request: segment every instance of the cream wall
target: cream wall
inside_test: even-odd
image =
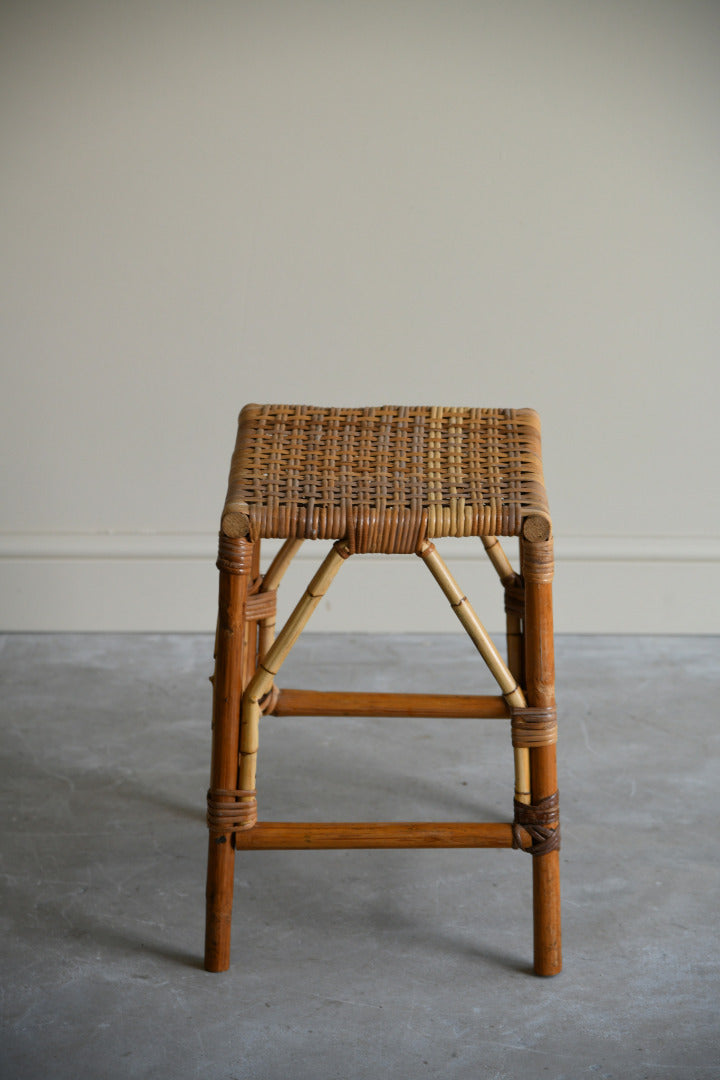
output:
[[[441,2],[97,2],[6,2],[0,8],[2,454],[0,583],[4,629],[208,630],[214,623],[216,531],[238,409],[245,401],[534,405],[543,417],[546,473],[557,537],[557,627],[565,631],[719,631],[720,507],[716,483],[720,253],[720,4],[689,1]],[[383,625],[398,630],[457,628],[419,562],[375,559],[372,573],[348,566],[311,626],[367,630],[384,607]],[[502,622],[491,575],[475,545],[463,545],[457,574],[493,626]],[[309,552],[283,589],[290,600],[309,573]]]

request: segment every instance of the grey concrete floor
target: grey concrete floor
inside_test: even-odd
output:
[[[719,641],[712,638],[559,638],[557,644],[561,739],[559,743],[565,970],[549,981],[531,975],[530,856],[512,851],[268,852],[238,855],[232,968],[221,976],[201,970],[206,840],[203,803],[208,776],[211,642],[207,636],[102,636],[7,636],[0,640],[2,691],[2,1078],[148,1077],[325,1080],[396,1078],[704,1078],[720,1078],[718,907],[718,699]],[[261,816],[268,819],[508,820],[512,795],[508,735],[503,722],[269,718],[263,722],[259,768]],[[302,638],[279,680],[288,687],[493,691],[477,657],[464,637],[306,636]]]

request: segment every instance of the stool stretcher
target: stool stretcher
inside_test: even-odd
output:
[[[244,850],[309,849],[319,850],[346,849],[471,848],[510,848],[514,847],[512,823],[337,822],[333,823],[306,822],[302,823],[258,822],[252,829],[235,833],[235,848]],[[523,831],[523,847],[531,847],[531,838]]]
[[[276,703],[268,715],[285,716],[344,716],[452,718],[458,719],[507,718],[509,713],[505,699],[500,695],[461,695],[328,691],[319,691],[284,688],[279,691]]]

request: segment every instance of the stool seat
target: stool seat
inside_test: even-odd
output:
[[[439,537],[520,535],[527,517],[549,518],[541,461],[539,416],[531,409],[415,407],[323,408],[300,405],[251,405],[241,411],[222,522],[224,536],[250,538],[346,539],[351,552],[412,553],[426,540]]]

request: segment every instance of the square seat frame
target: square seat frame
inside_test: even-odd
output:
[[[561,971],[559,843],[552,596],[553,544],[539,449],[539,424],[532,410],[481,410],[415,410],[421,428],[429,416],[431,458],[413,453],[412,493],[416,496],[431,466],[435,480],[406,511],[385,499],[365,500],[360,515],[343,499],[343,513],[331,512],[311,495],[314,519],[302,505],[287,514],[288,490],[294,497],[308,487],[297,483],[297,439],[287,429],[288,415],[297,419],[304,434],[312,417],[313,447],[349,427],[367,443],[367,431],[401,432],[407,445],[406,410],[308,410],[304,407],[250,406],[242,411],[218,545],[219,597],[213,682],[213,736],[208,812],[209,845],[206,896],[205,968],[216,973],[229,968],[235,851],[270,849],[415,848],[516,848],[532,855],[534,969],[538,975],[551,976]],[[512,821],[504,822],[270,822],[258,820],[256,782],[259,724],[261,716],[405,716],[509,719],[515,778]],[[499,686],[499,695],[412,694],[281,689],[274,683],[279,670],[343,563],[356,552],[387,549],[387,537],[394,537],[391,553],[413,552],[425,563]],[[505,591],[507,664],[431,540],[440,535],[462,535],[467,522],[481,541]],[[319,538],[318,522],[333,522],[338,536],[279,634],[275,635],[277,590],[283,575],[306,538]],[[457,512],[457,480],[464,444],[457,439],[458,423],[489,434],[489,456],[485,446],[471,484],[486,487],[469,509],[463,496],[463,513]],[[392,458],[349,465],[345,454],[338,483],[376,492],[382,467],[395,478],[399,442]],[[326,501],[338,495],[314,452],[303,454],[302,467],[313,482],[320,472]],[[490,524],[501,525],[504,534],[519,535],[520,567],[516,574]],[[285,542],[264,574],[260,569],[261,538],[281,535]],[[537,439],[514,438],[519,420],[528,419]],[[521,492],[496,480],[514,471],[526,486]],[[258,435],[267,440],[268,416],[276,420],[268,454]],[[280,500],[276,494],[286,472],[295,478]],[[291,463],[275,450],[288,443],[296,448]],[[496,486],[489,510],[486,491],[490,476]],[[248,442],[255,457],[252,475],[248,472]],[[450,449],[438,466],[439,443]],[[503,413],[503,425],[495,424],[495,412]],[[484,414],[494,413],[488,429]]]

